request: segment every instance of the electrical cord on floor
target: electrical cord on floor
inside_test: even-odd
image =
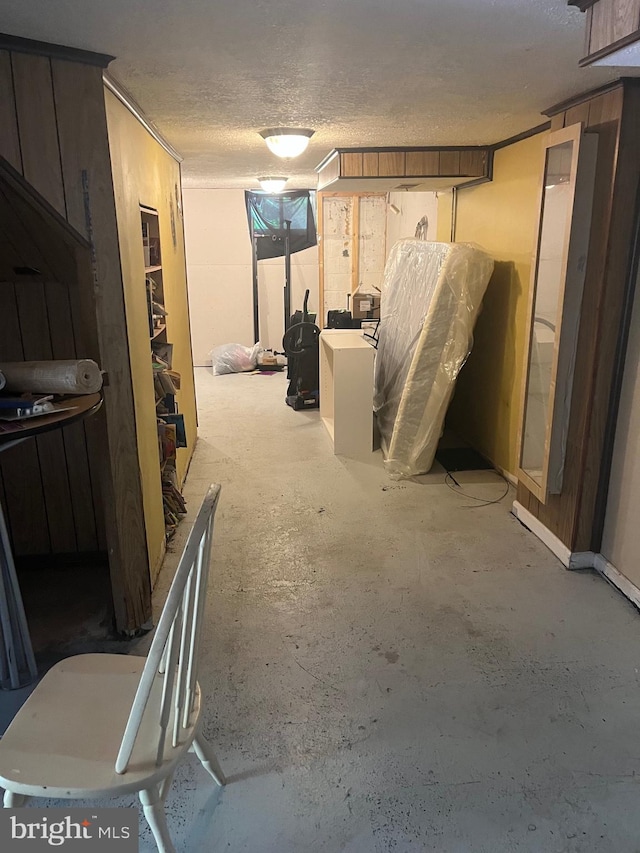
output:
[[[472,499],[479,502],[477,504],[464,506],[463,508],[479,508],[499,503],[509,494],[510,484],[506,477],[497,471],[493,471],[506,483],[506,488],[503,494],[498,498],[491,500],[487,500],[483,498],[479,498],[466,492],[462,491],[460,485],[449,471],[446,473],[444,482],[452,491],[469,499]],[[454,485],[450,485],[452,481]]]

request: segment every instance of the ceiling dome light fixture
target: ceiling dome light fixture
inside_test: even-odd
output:
[[[262,177],[257,179],[263,191],[270,193],[279,193],[283,191],[288,179],[287,177],[266,176],[268,177]]]
[[[260,134],[265,141],[269,149],[276,155],[282,158],[289,159],[294,158],[302,154],[306,149],[314,130],[302,128],[291,128],[277,127],[275,128],[270,128],[260,131]]]

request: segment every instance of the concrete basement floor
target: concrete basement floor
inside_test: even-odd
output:
[[[185,490],[190,513],[181,526],[157,591],[159,607],[178,553],[209,481],[221,482],[200,680],[205,696],[205,730],[230,781],[219,792],[193,756],[180,767],[166,807],[177,850],[264,853],[368,853],[428,851],[443,853],[561,853],[635,853],[640,850],[640,750],[637,746],[640,615],[625,599],[594,572],[566,572],[553,555],[509,514],[513,493],[499,503],[483,507],[447,488],[441,470],[412,482],[394,482],[384,473],[379,452],[367,464],[334,457],[317,412],[294,412],[284,405],[284,376],[241,375],[216,377],[199,368],[200,437]],[[456,476],[468,492],[493,500],[504,492],[504,484],[492,471]],[[155,850],[147,830],[142,828],[141,851]]]

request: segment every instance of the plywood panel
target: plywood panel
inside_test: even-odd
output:
[[[22,172],[22,161],[19,141],[13,84],[13,77],[10,54],[6,51],[0,49],[0,156],[4,157],[17,171]]]
[[[406,157],[405,176],[432,176],[439,175],[439,167],[440,155],[439,151],[406,151]]]
[[[127,338],[134,404],[138,466],[142,477],[145,528],[152,574],[159,569],[165,546],[164,518],[157,450],[157,431],[153,385],[149,369],[150,353],[142,245],[140,238],[140,202],[157,210],[162,254],[165,306],[167,310],[167,339],[173,343],[173,362],[182,379],[178,399],[180,410],[185,419],[188,449],[178,451],[178,478],[182,480],[196,441],[196,420],[181,207],[178,206],[180,178],[179,165],[154,139],[115,96],[106,92],[106,104],[116,206],[122,275],[126,312]]]
[[[17,114],[24,176],[41,195],[62,215],[66,214],[51,74],[51,65],[48,57],[11,53]]]
[[[544,162],[543,144],[547,134],[542,133],[495,151],[494,181],[458,191],[455,240],[480,244],[495,260],[495,268],[483,301],[483,309],[474,328],[474,347],[459,377],[448,417],[452,428],[501,468],[512,473],[516,471],[520,388],[524,358],[528,293],[535,240],[540,179]],[[451,194],[442,194],[438,200],[438,240],[450,240]]]
[[[363,175],[363,153],[345,153],[340,155],[341,164],[340,173],[342,177],[359,177]]]
[[[379,174],[381,177],[390,176],[405,176],[405,152],[385,152],[381,151],[379,154]]]
[[[441,151],[440,154],[439,175],[456,176],[460,174],[460,151]]]

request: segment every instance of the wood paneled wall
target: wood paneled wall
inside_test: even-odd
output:
[[[489,179],[492,159],[491,148],[464,147],[460,148],[442,148],[427,147],[423,148],[391,149],[336,149],[318,167],[318,190],[326,188],[339,190],[340,178],[386,178],[437,179],[445,177],[458,179],[467,177],[470,182]],[[368,187],[369,191],[375,191],[375,186]]]
[[[581,61],[581,65],[586,65],[606,56],[619,49],[640,39],[640,0],[597,0],[581,7],[586,10],[586,23],[585,58]]]
[[[102,412],[86,422],[11,449],[0,456],[1,498],[6,508],[17,555],[108,550],[117,625],[123,631],[134,630],[150,617],[150,586],[139,474],[122,282],[101,67],[55,55],[39,55],[6,48],[0,51],[0,153],[92,246],[94,292],[80,292],[78,282],[45,279],[41,281],[0,281],[0,359],[14,360],[84,356],[95,358],[108,376]]]
[[[606,449],[606,429],[612,403],[611,389],[615,378],[616,351],[623,322],[623,308],[627,293],[636,224],[634,214],[640,181],[640,81],[625,80],[606,91],[551,113],[552,130],[582,121],[588,131],[599,134],[599,147],[590,242],[581,314],[562,494],[549,496],[546,504],[541,503],[520,483],[518,487],[518,500],[572,551],[599,551],[601,522],[598,498],[608,478],[608,465]]]
[[[79,424],[18,446],[0,456],[0,468],[9,523],[16,555],[92,551],[105,547],[100,514],[96,515],[95,506],[99,505],[98,484],[91,476],[85,426]],[[52,63],[49,57],[18,54],[1,51],[0,56],[0,84],[3,112],[0,152],[61,215],[67,216],[55,106]],[[75,291],[78,281],[24,280],[0,281],[0,361],[11,361],[87,357],[87,352],[77,351],[72,303],[77,303]],[[24,264],[39,267],[38,261],[24,258]],[[94,339],[91,355],[97,357],[97,347]]]

